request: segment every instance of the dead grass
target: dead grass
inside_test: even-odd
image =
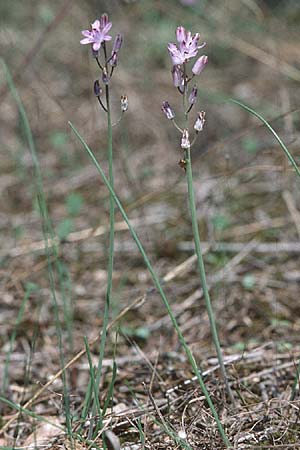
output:
[[[300,9],[296,6],[287,8],[283,17],[259,1],[207,2],[203,16],[198,18],[174,0],[128,3],[102,2],[96,13],[112,9],[115,30],[119,27],[125,36],[123,59],[115,79],[115,109],[120,94],[127,93],[131,110],[115,134],[115,170],[116,188],[160,277],[165,277],[165,289],[185,337],[195,355],[233,448],[240,449],[299,448],[299,386],[291,396],[300,356],[299,255],[300,218],[299,183],[273,138],[251,117],[221,100],[229,96],[238,97],[264,114],[267,119],[279,117],[272,123],[295,157],[299,159],[299,116],[291,111],[299,109],[299,90],[296,80],[300,70],[297,64],[299,33],[293,21]],[[71,119],[101,159],[105,162],[105,121],[98,112],[90,87],[95,73],[85,51],[79,45],[80,31],[95,15],[92,6],[73,1],[43,37],[41,46],[34,47],[40,35],[61,6],[58,2],[30,1],[32,8],[16,10],[2,4],[5,27],[0,45],[12,72],[28,113],[38,150],[51,217],[56,228],[69,219],[72,227],[59,246],[60,257],[70,276],[70,292],[74,307],[73,348],[69,347],[66,329],[63,334],[65,359],[73,362],[68,369],[73,427],[77,429],[89,375],[83,340],[84,335],[90,339],[93,360],[96,365],[105,295],[108,229],[108,194],[86,156],[67,128],[67,120]],[[113,406],[105,417],[105,424],[120,440],[122,449],[141,450],[141,428],[145,436],[144,449],[179,448],[163,429],[166,425],[178,435],[185,436],[192,449],[222,449],[223,445],[202,393],[191,379],[193,375],[158,295],[152,287],[150,278],[122,220],[117,213],[116,260],[114,276],[114,294],[100,397],[104,401],[110,379],[114,346],[117,339],[117,375]],[[17,332],[11,358],[7,399],[22,405],[54,423],[64,425],[62,386],[57,341],[40,220],[33,201],[32,166],[15,105],[2,84],[1,99],[1,235],[0,374],[4,369],[6,353],[28,281],[38,286],[30,297]],[[184,176],[177,164],[180,157],[176,136],[160,114],[160,103],[165,99],[176,102],[171,83],[165,47],[179,21],[200,30],[207,43],[211,62],[201,81],[200,107],[207,109],[207,127],[198,148],[194,149],[194,174],[201,236],[207,242],[205,259],[213,303],[230,380],[237,402],[234,410],[228,402],[218,369],[194,259]],[[15,411],[3,404],[1,408],[0,423],[5,429],[0,438],[0,446],[23,448],[71,448],[62,432],[24,414],[15,416]],[[75,192],[81,199],[79,212],[71,212],[66,199]],[[62,294],[57,286],[58,301],[62,308]],[[78,443],[78,449],[89,448],[83,443]],[[88,427],[85,423],[83,436],[87,437]]]

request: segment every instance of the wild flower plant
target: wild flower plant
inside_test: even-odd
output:
[[[113,39],[109,33],[113,25],[109,20],[107,14],[102,14],[100,18],[94,21],[91,25],[91,30],[82,30],[83,39],[79,42],[82,44],[90,44],[92,55],[100,71],[100,77],[94,81],[93,89],[102,110],[106,113],[107,119],[108,152],[109,182],[112,187],[114,187],[113,158],[113,146],[112,127],[115,125],[112,123],[110,97],[110,89],[111,81],[114,71],[118,64],[120,50],[122,45],[123,39],[121,34],[117,34],[109,53],[107,43]],[[96,398],[100,383],[106,339],[106,332],[108,323],[112,286],[114,251],[115,206],[113,197],[110,193],[110,223],[109,246],[109,252],[107,284],[105,308],[103,316],[103,329],[101,339],[99,354],[98,365],[95,382],[94,409],[97,408],[100,418],[101,414],[99,403]],[[127,96],[122,95],[120,101],[120,105],[121,115],[117,123],[119,122],[123,114],[128,108],[128,101]],[[85,410],[88,410],[88,402],[87,400]],[[105,91],[105,99],[102,98]]]
[[[176,30],[176,35],[177,43],[169,43],[167,47],[171,58],[172,66],[172,76],[173,84],[177,89],[183,100],[183,108],[184,116],[183,125],[180,126],[175,119],[175,113],[168,101],[164,101],[162,105],[162,110],[167,119],[171,121],[177,130],[181,135],[180,145],[182,153],[179,164],[186,172],[188,189],[189,206],[191,215],[192,225],[199,272],[206,306],[210,322],[210,326],[214,343],[216,348],[221,371],[227,390],[232,402],[234,402],[234,398],[229,385],[227,378],[215,320],[206,279],[205,269],[202,254],[200,236],[198,227],[193,183],[191,153],[191,149],[195,143],[200,132],[202,132],[205,124],[205,112],[200,110],[193,119],[193,129],[190,131],[190,116],[193,108],[197,101],[198,91],[197,85],[194,82],[195,77],[201,74],[208,62],[208,57],[204,55],[199,56],[199,50],[203,48],[206,44],[204,43],[200,44],[200,33],[193,34],[180,25]],[[190,72],[188,70],[188,63],[193,62]]]
[[[90,386],[94,394],[93,414],[98,411],[100,428],[103,424],[102,418],[105,408],[101,411],[98,396],[104,350],[111,290],[114,244],[113,246],[114,226],[114,203],[117,205],[125,221],[151,275],[157,290],[160,294],[181,343],[196,375],[226,447],[230,446],[229,442],[201,375],[191,351],[184,338],[166,297],[158,277],[154,271],[149,259],[119,200],[114,191],[112,159],[112,125],[111,121],[109,89],[111,77],[118,61],[118,55],[122,42],[122,37],[118,34],[115,40],[110,57],[107,56],[106,42],[112,39],[108,34],[112,24],[108,21],[107,15],[102,15],[100,20],[96,20],[92,25],[90,30],[86,30],[82,32],[85,37],[80,43],[85,44],[91,44],[92,53],[102,73],[102,80],[96,80],[94,84],[94,92],[98,99],[100,106],[107,113],[108,140],[109,178],[106,177],[94,154],[71,123],[71,127],[89,155],[110,193],[110,252],[108,272],[108,283],[102,335],[97,373],[95,377],[91,366]],[[178,64],[174,65],[174,78],[178,88],[185,98],[187,93],[186,84],[186,73],[181,71],[181,67],[185,68],[186,61],[196,56],[199,48],[198,43],[199,35],[193,36],[189,33],[185,35],[185,31],[182,27],[178,30],[179,48],[171,44],[170,49],[171,56]],[[175,125],[182,134],[181,146],[188,152],[190,148],[189,135],[187,127],[182,130],[179,126]],[[168,118],[173,121],[175,115],[168,102],[164,102],[162,109]],[[195,102],[197,95],[197,88],[193,87],[189,98],[190,104],[189,111]],[[128,101],[127,96],[121,96],[121,110],[123,114],[128,108]],[[194,72],[199,74],[202,69],[198,60],[195,64]],[[84,410],[88,411],[91,399],[87,395],[85,403]],[[101,98],[103,90],[102,84],[105,88],[106,100],[105,105]],[[204,113],[199,113],[197,120],[204,120]],[[202,65],[207,63],[202,57]],[[95,427],[98,432],[99,427]]]

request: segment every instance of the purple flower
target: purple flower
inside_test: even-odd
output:
[[[103,14],[100,19],[95,20],[91,25],[91,30],[83,30],[82,35],[86,37],[79,42],[82,44],[92,44],[93,51],[98,51],[100,48],[103,42],[111,40],[113,38],[107,34],[112,27],[112,23],[108,21],[108,16],[105,14]]]
[[[168,43],[168,50],[172,60],[173,66],[177,65],[181,65],[185,63],[190,59],[197,56],[199,49],[204,47],[205,43],[198,45],[200,37],[199,33],[192,35],[190,31],[188,33],[183,26],[179,26],[176,31],[176,37],[178,42],[178,46],[173,43]]]
[[[163,113],[164,113],[169,120],[170,120],[174,119],[175,115],[175,114],[169,103],[170,102],[164,101],[161,108]]]
[[[195,75],[199,75],[201,73],[205,66],[208,62],[208,57],[205,55],[201,55],[203,56],[199,57],[193,66],[192,71]]]

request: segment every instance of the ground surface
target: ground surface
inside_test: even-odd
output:
[[[1,74],[1,143],[0,214],[1,238],[0,367],[2,396],[18,405],[30,401],[27,409],[59,426],[66,426],[61,375],[56,376],[62,365],[75,358],[66,371],[73,431],[79,430],[82,407],[89,380],[89,365],[84,350],[84,336],[93,341],[90,347],[93,364],[97,365],[105,299],[109,221],[109,196],[89,158],[66,124],[70,119],[96,153],[106,172],[106,121],[93,95],[92,84],[97,73],[87,48],[79,45],[80,31],[104,11],[109,11],[114,31],[124,34],[122,53],[113,80],[113,114],[117,119],[120,94],[129,96],[130,109],[114,133],[115,188],[159,276],[165,279],[164,288],[185,338],[203,372],[206,385],[233,448],[300,448],[298,369],[300,318],[299,289],[300,183],[280,147],[262,123],[226,99],[235,97],[259,111],[274,127],[299,163],[299,80],[299,4],[288,1],[282,9],[269,2],[243,0],[200,2],[193,9],[178,1],[94,2],[31,1],[14,9],[8,0],[0,5],[2,24],[0,46],[27,112],[38,155],[49,214],[60,240],[57,256],[49,252],[55,275],[51,283],[36,196],[36,179],[21,116]],[[115,360],[117,371],[112,404],[105,415],[105,427],[114,433],[108,436],[108,448],[119,448],[111,440],[118,435],[123,450],[176,448],[211,449],[224,448],[211,413],[191,369],[151,278],[119,212],[117,212],[115,265],[109,327],[100,392],[101,405],[105,402]],[[174,39],[174,29],[180,24],[202,33],[210,63],[199,79],[199,108],[207,111],[207,126],[193,150],[194,181],[198,215],[210,291],[229,378],[235,398],[235,406],[228,399],[219,370],[202,293],[194,253],[184,171],[178,167],[180,155],[178,135],[160,111],[161,102],[167,99],[179,109],[181,100],[172,85],[166,44]],[[73,448],[59,429],[25,413],[16,416],[12,405],[2,402],[0,417],[0,448]],[[88,439],[89,425],[86,421],[80,432]],[[84,443],[76,444],[79,449],[90,448]],[[54,287],[58,308],[53,303]]]

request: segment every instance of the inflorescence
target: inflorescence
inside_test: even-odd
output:
[[[181,134],[181,148],[185,151],[191,147],[196,140],[198,133],[203,130],[205,119],[205,111],[198,112],[193,127],[195,134],[194,138],[190,141],[190,134],[187,126],[188,122],[188,115],[197,101],[198,89],[195,83],[190,89],[190,84],[193,79],[203,71],[208,61],[208,57],[205,55],[198,56],[198,51],[204,47],[206,43],[199,44],[200,36],[199,32],[193,35],[190,31],[186,31],[183,26],[179,26],[176,30],[176,34],[177,44],[173,43],[168,43],[168,49],[172,63],[172,74],[173,84],[183,96],[184,110],[186,121],[186,125],[183,129],[175,122],[175,113],[168,101],[164,101],[162,105],[162,110],[166,117],[170,120]],[[193,63],[190,76],[187,72],[187,65],[190,60],[196,59]],[[185,169],[185,159],[181,159],[178,164]]]
[[[121,34],[117,34],[114,41],[110,54],[108,56],[107,42],[112,40],[112,36],[108,34],[112,26],[112,22],[109,22],[107,14],[102,14],[100,18],[94,21],[91,25],[91,30],[82,30],[83,39],[79,42],[82,44],[90,44],[91,46],[92,54],[101,72],[101,78],[94,81],[94,93],[96,96],[102,109],[106,112],[108,111],[108,105],[103,103],[102,97],[103,91],[101,84],[105,87],[106,93],[114,71],[118,64],[119,52],[122,46],[123,38]],[[126,95],[122,95],[120,101],[121,111],[123,113],[128,110],[128,100]],[[108,100],[106,95],[106,104]]]

